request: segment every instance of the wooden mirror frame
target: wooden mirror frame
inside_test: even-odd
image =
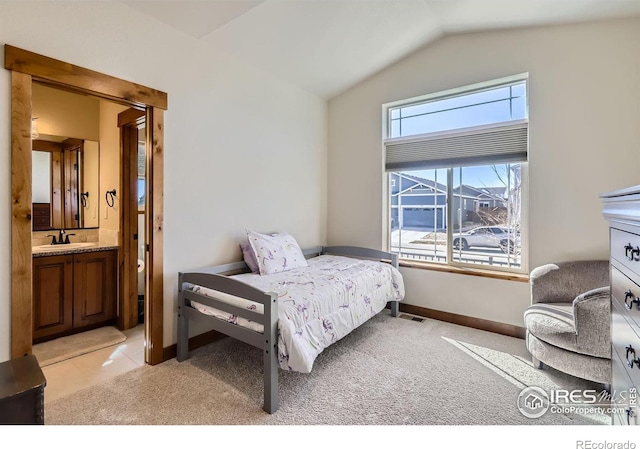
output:
[[[163,348],[163,188],[164,112],[167,108],[167,94],[163,92],[34,53],[5,44],[5,68],[11,71],[11,245],[11,359],[32,353],[33,320],[32,309],[32,188],[31,183],[32,167],[31,120],[32,81],[38,81],[59,88],[96,96],[144,110],[146,114],[146,138],[148,177],[147,218],[147,228],[149,239],[148,257],[147,296],[145,315],[145,332],[146,336],[145,361],[153,365],[164,361]],[[121,227],[120,246],[129,237],[127,227]],[[119,251],[119,260],[122,267],[122,251]]]

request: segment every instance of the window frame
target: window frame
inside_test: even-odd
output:
[[[521,166],[520,219],[520,267],[510,267],[494,266],[482,263],[473,263],[453,261],[453,252],[454,226],[447,225],[447,262],[431,262],[399,257],[400,262],[406,262],[412,266],[427,267],[431,266],[440,271],[444,268],[449,267],[455,269],[468,269],[507,275],[512,274],[517,275],[528,274],[528,261],[529,255],[528,238],[529,234],[528,223],[528,162],[520,162]],[[460,87],[388,103],[382,105],[383,124],[381,149],[383,153],[383,161],[385,152],[384,141],[389,138],[391,129],[391,110],[428,101],[463,95],[521,81],[526,83],[526,91],[525,106],[527,121],[529,116],[529,73],[525,73]],[[383,227],[383,245],[388,251],[392,251],[392,214],[391,183],[392,173],[410,172],[413,170],[399,170],[386,172],[383,167],[383,191],[384,196]],[[453,223],[453,192],[454,170],[461,166],[446,166],[438,169],[445,169],[447,175],[446,223]]]
[[[401,107],[408,107],[431,101],[440,100],[492,89],[505,85],[513,84],[524,81],[527,87],[527,92],[525,104],[526,116],[528,121],[529,99],[529,94],[528,90],[529,84],[529,77],[528,73],[524,73],[516,75],[509,76],[489,81],[477,83],[419,96],[387,103],[383,105],[383,121],[384,125],[383,134],[383,139],[391,139],[390,135],[391,129],[391,110]],[[464,128],[456,128],[446,131],[437,131],[433,133],[455,131],[459,130]],[[469,128],[491,126],[495,124],[483,125],[472,126]],[[410,138],[415,135],[401,136],[395,138]],[[509,122],[499,122],[503,124]],[[512,121],[517,121],[517,118]]]

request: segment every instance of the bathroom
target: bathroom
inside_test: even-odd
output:
[[[112,327],[122,330],[144,323],[145,262],[145,142],[144,113],[100,97],[75,93],[34,82],[32,88],[32,183],[33,221],[32,242],[33,274],[33,345],[104,327]],[[124,261],[131,246],[123,244],[121,232],[125,222],[136,225],[137,275],[132,277],[126,270]],[[129,150],[136,153],[130,159],[136,166],[136,175],[129,190],[135,197],[131,203],[123,200],[123,155]],[[137,307],[124,318],[122,299],[133,296],[137,290]],[[130,277],[128,290],[124,291],[122,278]],[[134,122],[126,123],[133,113]],[[124,135],[132,135],[125,144]]]

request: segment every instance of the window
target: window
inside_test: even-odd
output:
[[[385,106],[388,139],[384,141],[386,158],[385,165],[389,178],[389,235],[390,249],[406,259],[518,272],[524,271],[522,239],[524,228],[522,221],[523,174],[528,155],[528,123],[525,76],[494,82]]]

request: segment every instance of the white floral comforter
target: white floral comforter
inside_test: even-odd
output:
[[[381,311],[388,301],[401,301],[404,297],[404,286],[402,276],[396,268],[387,263],[337,256],[324,255],[308,260],[308,266],[270,275],[242,274],[232,277],[266,292],[278,292],[279,337],[278,344],[280,365],[282,369],[307,373],[311,371],[315,359],[323,350]],[[262,325],[193,301],[191,305],[201,312],[263,333]],[[263,313],[263,305],[196,286],[194,291]]]

